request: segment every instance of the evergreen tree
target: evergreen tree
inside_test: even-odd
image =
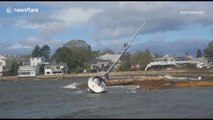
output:
[[[197,56],[195,57],[199,58],[202,57],[202,52],[199,48],[197,51]]]
[[[41,57],[41,49],[39,45],[36,45],[33,51],[32,52],[32,57]]]
[[[49,58],[50,52],[50,47],[48,45],[44,45],[40,50],[41,54],[41,56],[46,57],[44,58]]]
[[[213,58],[213,40],[208,43],[208,47],[204,50],[205,56],[205,57],[212,58]]]

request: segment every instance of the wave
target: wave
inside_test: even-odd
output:
[[[78,87],[76,86],[80,84],[78,83],[74,83],[76,82],[73,83],[62,87],[65,88],[72,89],[76,89]]]
[[[170,75],[166,75],[162,77],[165,78],[172,80],[201,80],[201,77],[200,76],[197,78],[183,77],[175,77]]]

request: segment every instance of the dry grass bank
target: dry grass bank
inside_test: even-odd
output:
[[[140,85],[140,88],[137,89],[144,90],[151,90],[162,89],[179,88],[199,87],[213,87],[213,80],[211,81],[204,80],[198,81],[184,81],[178,82],[165,79],[160,78],[156,78],[152,77],[154,78],[137,79],[133,79],[119,80],[111,80],[107,81],[107,86],[111,86],[128,85]],[[87,88],[87,83],[83,83],[77,86],[78,88],[83,89]]]

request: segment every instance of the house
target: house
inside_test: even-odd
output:
[[[96,72],[107,71],[110,65],[110,61],[108,60],[93,59],[92,61],[91,59],[90,66],[92,71]]]
[[[121,55],[117,54],[110,54],[108,53],[104,55],[98,57],[97,59],[104,60],[109,60],[114,63],[119,57]]]
[[[44,75],[62,75],[68,71],[68,66],[64,63],[54,63],[46,65],[44,67]]]
[[[96,71],[99,72],[103,71],[107,71],[112,64],[113,63],[118,59],[120,55],[116,55],[107,53],[107,54],[100,56],[95,59],[91,60],[90,65],[92,71]],[[120,64],[119,65],[119,61],[118,63],[114,68],[114,70],[118,68]]]
[[[0,55],[0,77],[2,77],[2,74],[5,68],[6,64],[6,59],[8,58],[3,57],[5,56]]]
[[[31,57],[30,60],[30,65],[33,66],[37,66],[43,64],[48,64],[48,63],[44,57]]]
[[[18,77],[36,77],[38,75],[39,71],[38,67],[37,66],[23,65],[25,66],[20,66],[18,70]]]

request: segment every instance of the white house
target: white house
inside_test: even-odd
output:
[[[93,72],[97,71],[95,72],[107,71],[110,65],[110,61],[108,60],[92,59],[94,60],[91,60],[90,64],[91,70],[96,70]]]
[[[58,63],[58,65],[56,62],[55,64],[51,64],[47,65],[44,66],[44,75],[62,75],[68,71],[68,66],[66,64],[62,63]]]
[[[4,56],[0,55],[0,76],[1,78],[5,65],[6,67],[6,58]]]
[[[30,65],[33,66],[37,66],[41,64],[45,61],[45,58],[43,57],[33,57],[31,58],[30,59]]]
[[[108,53],[104,55],[98,57],[98,59],[103,60],[108,60],[112,63],[113,63],[119,58],[120,54],[110,54]],[[120,60],[121,61],[120,59],[116,65],[115,64],[114,70],[117,70],[119,68],[120,64]],[[109,66],[111,66],[110,64]]]
[[[18,77],[35,77],[37,74],[38,76],[39,70],[37,66],[32,66],[26,65],[24,66],[20,66],[18,70]]]

